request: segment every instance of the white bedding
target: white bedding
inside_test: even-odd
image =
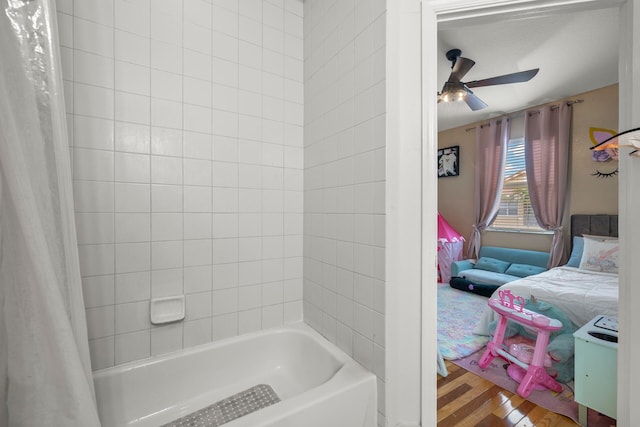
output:
[[[517,280],[501,286],[500,290],[510,290],[515,295],[528,299],[533,295],[538,299],[552,304],[565,313],[578,328],[600,314],[617,316],[618,296],[618,274],[595,272],[564,266],[554,268],[542,273]],[[473,332],[482,335],[489,335],[488,324],[497,317],[487,304],[480,321]],[[497,291],[491,296],[497,298]]]

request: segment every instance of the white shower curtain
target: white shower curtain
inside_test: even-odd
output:
[[[99,426],[91,373],[74,222],[70,167],[57,36],[53,0],[2,0],[0,14],[0,397],[0,426]]]

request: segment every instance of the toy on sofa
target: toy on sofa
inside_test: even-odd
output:
[[[525,300],[520,296],[515,296],[508,290],[499,291],[499,299],[493,298],[489,299],[488,303],[491,308],[499,314],[499,319],[494,334],[478,364],[482,369],[486,369],[495,357],[500,356],[512,362],[508,369],[508,374],[520,383],[517,393],[526,398],[536,388],[546,387],[556,392],[562,391],[562,386],[548,374],[544,367],[545,357],[551,333],[562,329],[563,325],[559,320],[551,318],[525,308]],[[526,363],[504,349],[502,344],[505,337],[507,325],[510,321],[518,325],[529,328],[536,333],[536,342],[531,363]]]
[[[533,295],[529,299],[525,301],[524,308],[531,311],[541,314],[553,319],[556,319],[562,323],[562,329],[551,332],[547,349],[547,353],[551,361],[551,368],[554,372],[554,376],[557,381],[564,383],[571,381],[574,376],[574,341],[573,334],[577,329],[568,317],[560,310],[554,306],[545,302],[537,300]],[[505,334],[506,338],[518,335],[535,340],[537,336],[536,331],[521,324],[509,320]],[[497,324],[496,320],[489,325],[489,330],[493,333]]]

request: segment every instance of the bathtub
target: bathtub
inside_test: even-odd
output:
[[[375,376],[303,323],[298,323],[281,328],[248,334],[156,357],[95,371],[94,378],[99,415],[103,427],[127,426],[144,427],[155,427],[171,422],[257,385],[266,384],[278,395],[279,402],[224,424],[224,427],[256,427],[261,426],[294,427],[372,427],[376,425],[377,405]]]

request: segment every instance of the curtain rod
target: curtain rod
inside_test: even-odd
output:
[[[528,109],[524,109],[502,116],[508,119],[513,118],[521,114],[525,113]],[[582,103],[585,101],[582,99],[578,99],[574,100],[566,101],[566,105],[570,106],[574,104]],[[475,125],[474,127],[470,127],[465,129],[466,132],[476,129]],[[559,108],[559,104],[551,107],[552,110]],[[479,126],[482,127],[490,125],[486,123]],[[539,109],[538,111],[531,111],[531,113],[539,113]],[[497,123],[501,123],[501,120],[498,120]]]

